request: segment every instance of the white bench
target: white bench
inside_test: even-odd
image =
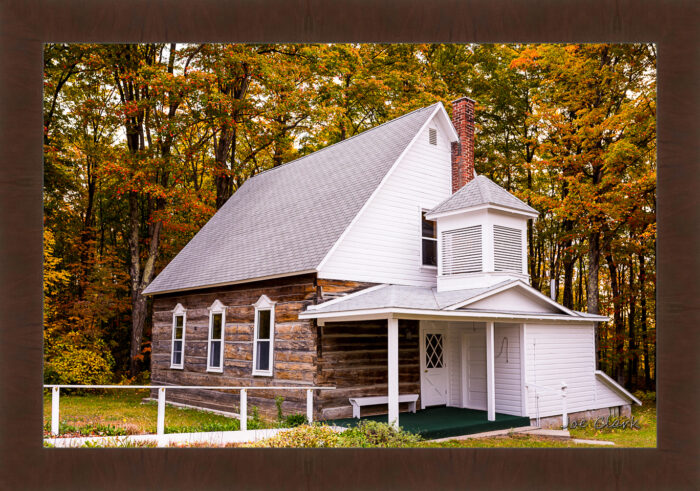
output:
[[[360,419],[360,408],[363,406],[377,405],[384,404],[388,404],[388,396],[374,396],[370,397],[364,397],[348,398],[353,408],[353,417]],[[409,408],[414,414],[416,411],[416,403],[418,398],[418,394],[406,394],[402,395],[399,395],[398,403],[402,403],[406,402],[409,403]]]

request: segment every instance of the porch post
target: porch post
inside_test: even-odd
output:
[[[388,320],[388,422],[396,427],[399,427],[399,391],[398,368],[398,319],[390,318]]]
[[[487,392],[487,417],[489,421],[495,421],[495,378],[494,355],[494,322],[486,322],[486,370]]]

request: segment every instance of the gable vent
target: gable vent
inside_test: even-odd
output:
[[[482,236],[481,225],[474,226],[442,232],[442,252],[441,259],[443,275],[478,272],[482,272]]]
[[[522,230],[511,228],[498,225],[494,225],[494,267],[495,271],[502,271],[522,273]]]
[[[437,145],[437,130],[433,128],[429,128],[429,143],[433,145]]]

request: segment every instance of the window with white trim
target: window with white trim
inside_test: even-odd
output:
[[[178,304],[173,311],[172,332],[171,355],[171,368],[183,368],[184,364],[184,348],[185,338],[186,312],[184,308],[181,304]]]
[[[253,359],[253,375],[268,376],[272,376],[273,372],[274,350],[274,329],[275,303],[270,300],[266,295],[262,295],[258,301],[254,304],[255,310],[254,340]]]
[[[494,271],[500,271],[522,273],[523,267],[523,260],[522,249],[523,243],[522,234],[522,230],[498,225],[494,225]]]
[[[422,211],[421,220],[421,242],[422,266],[437,267],[437,233],[436,222],[426,219],[427,211]]]
[[[482,229],[481,225],[477,225],[458,229],[450,230],[442,232],[442,244],[441,265],[442,275],[448,275],[479,272],[483,271],[482,256]]]
[[[225,323],[225,306],[217,299],[210,308],[207,357],[207,371],[214,372],[223,372],[224,339]]]

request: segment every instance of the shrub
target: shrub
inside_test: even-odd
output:
[[[644,405],[655,405],[656,401],[656,393],[653,391],[645,391],[639,390],[634,392],[635,397],[641,400]]]
[[[99,338],[94,339],[81,333],[73,331],[54,339],[46,339],[45,382],[51,384],[75,384],[80,385],[109,384],[113,377],[114,360],[105,343]]]
[[[295,427],[307,424],[308,422],[306,415],[300,413],[296,413],[287,416],[285,420],[285,427]]]
[[[304,425],[285,431],[279,433],[273,437],[250,444],[249,446],[254,447],[287,448],[320,448],[337,447],[339,442],[339,435],[334,430],[327,426],[317,425]]]
[[[362,421],[357,427],[348,429],[341,433],[337,433],[334,429],[328,426],[318,424],[298,426],[287,431],[281,432],[270,438],[248,445],[254,447],[289,448],[319,448],[324,447],[328,448],[349,447],[391,447],[395,448],[420,446],[421,437],[393,427],[385,423],[370,421]]]
[[[341,446],[346,447],[390,447],[395,448],[416,446],[422,440],[420,436],[407,432],[402,429],[397,429],[388,424],[369,420],[362,420],[356,427],[348,429],[340,435]]]
[[[277,410],[277,418],[278,422],[282,422],[284,418],[283,417],[282,404],[285,398],[282,396],[276,396],[275,399],[275,403]]]

